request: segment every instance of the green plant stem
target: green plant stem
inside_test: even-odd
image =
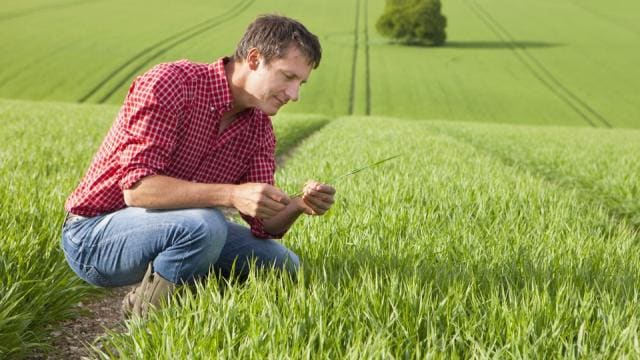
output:
[[[321,182],[327,184],[334,184],[336,181],[349,176],[354,175],[363,171],[380,165],[383,163],[401,156],[401,154],[396,154],[396,155],[374,162],[362,167],[354,169],[348,172],[338,176],[336,176],[326,181]],[[299,197],[303,195],[305,191],[301,191],[289,196],[292,198]]]

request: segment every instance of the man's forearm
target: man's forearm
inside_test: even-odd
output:
[[[232,207],[231,198],[232,190],[234,185],[230,184],[213,184],[197,183],[161,175],[153,175],[141,179],[133,188],[124,191],[125,203],[129,206],[157,209],[168,209],[202,207],[213,207],[217,206]]]
[[[234,203],[234,190],[239,185],[227,184],[215,184],[197,183],[160,175],[153,175],[142,179],[132,188],[124,191],[125,203],[130,206],[154,209],[168,209],[221,206],[226,207],[237,207]],[[301,198],[293,198],[285,208],[263,221],[265,231],[272,234],[279,234],[285,232],[303,212],[303,203]]]
[[[287,206],[287,207],[274,216],[270,218],[263,220],[264,230],[271,234],[280,234],[288,230],[291,226],[303,212],[301,205],[302,200],[299,198],[292,198],[290,203]]]

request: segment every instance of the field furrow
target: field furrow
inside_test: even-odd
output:
[[[356,0],[356,4],[354,32],[353,51],[351,69],[351,75],[349,97],[349,106],[347,112],[348,115],[353,115],[354,111],[354,104],[356,97],[356,74],[358,54],[359,40],[359,36],[360,28],[359,30],[360,8],[360,0]]]
[[[640,230],[640,160],[637,156],[640,151],[640,132],[632,130],[614,130],[604,131],[569,128],[539,128],[523,126],[476,126],[466,123],[448,124],[438,123],[438,128],[445,133],[466,142],[498,159],[508,165],[542,177],[561,186],[579,191],[580,196],[608,209],[612,215]]]
[[[640,18],[635,11],[627,11],[630,4],[625,1],[618,0],[617,3],[611,2],[605,4],[600,2],[593,4],[589,4],[589,1],[571,0],[574,5],[591,14],[596,18],[604,20],[613,26],[618,27],[637,35],[640,36],[640,27],[638,27],[638,21]],[[603,10],[602,7],[606,7]]]
[[[84,102],[88,100],[110,82],[123,71],[127,70],[118,82],[112,85],[101,95],[97,101],[99,103],[104,103],[112,97],[115,92],[128,85],[132,78],[143,70],[149,63],[179,44],[188,41],[194,37],[211,30],[228,21],[232,20],[253,4],[254,0],[248,0],[239,2],[227,12],[196,25],[180,31],[153,44],[137,53],[120,65],[102,80],[77,102]]]
[[[633,62],[638,62],[640,53],[628,45],[638,41],[637,35],[584,11],[572,1],[541,1],[532,6],[526,6],[503,0],[482,1],[483,8],[515,38],[524,39],[547,38],[560,45],[547,50],[536,47],[528,47],[527,52],[534,56],[564,86],[569,89],[583,102],[600,115],[613,127],[634,127],[638,117],[632,104],[637,103],[640,84],[635,79],[637,70],[627,67]],[[584,4],[616,18],[622,24],[635,24],[638,19],[638,5],[615,0],[606,4],[597,1],[585,0]],[[609,99],[617,98],[614,105]]]
[[[597,126],[612,127],[609,121],[578,96],[557,78],[550,70],[528,51],[526,45],[514,38],[507,29],[496,20],[481,4],[474,0],[466,0],[467,4],[474,12],[500,40],[505,42],[509,46],[513,53],[524,66],[546,87],[555,95],[564,102],[591,126]]]
[[[56,10],[37,12],[19,19],[0,22],[0,66],[0,97],[15,98],[121,103],[130,81],[155,63],[187,58],[209,62],[232,51],[246,24],[258,13],[280,12],[300,19],[319,35],[326,55],[303,93],[303,101],[287,107],[286,112],[324,113],[330,116],[348,114],[490,122],[637,127],[639,85],[637,71],[638,53],[632,45],[637,39],[634,10],[635,6],[616,2],[607,7],[590,0],[580,6],[571,0],[517,4],[502,0],[478,1],[452,0],[442,8],[449,19],[447,46],[440,48],[409,47],[390,43],[375,32],[373,26],[384,8],[383,0],[354,1],[347,3],[273,0],[263,3],[245,1],[232,4],[197,0],[187,7],[176,4],[125,3],[121,0],[109,2],[95,1]],[[15,4],[6,11],[24,11],[29,8]],[[145,19],[145,26],[138,26],[140,19]]]
[[[369,34],[369,0],[364,0],[364,13],[363,17],[364,21],[364,37],[365,59],[365,115],[371,115],[371,82],[370,57]]]

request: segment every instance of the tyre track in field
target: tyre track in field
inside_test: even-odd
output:
[[[596,18],[600,19],[613,25],[621,29],[628,31],[637,35],[640,35],[640,31],[638,30],[622,24],[618,22],[615,18],[606,15],[584,4],[580,3],[580,1],[572,0],[571,3],[576,6],[580,8],[584,11],[590,14]]]
[[[4,14],[0,14],[0,21],[11,20],[50,10],[55,10],[73,7],[79,5],[100,1],[101,0],[78,0],[60,4],[54,4],[43,6],[36,8],[28,9],[20,11],[9,12]]]
[[[368,0],[364,0],[364,30],[365,52],[365,102],[366,100],[365,109],[365,115],[369,116],[371,113],[371,95],[370,72],[370,53],[369,38],[368,15]]]
[[[625,224],[635,231],[634,236],[640,236],[640,223],[635,214],[622,211],[620,209],[610,205],[605,197],[599,197],[594,194],[594,190],[592,182],[588,181],[583,181],[576,177],[567,176],[559,172],[552,172],[543,171],[532,166],[520,162],[516,159],[511,158],[492,148],[485,143],[473,137],[471,131],[465,131],[460,129],[446,128],[435,125],[430,125],[435,133],[444,135],[458,142],[469,145],[477,150],[481,153],[522,174],[529,176],[534,176],[553,186],[563,190],[575,190],[580,194],[582,200],[603,208],[611,220],[616,222],[616,224]]]
[[[354,40],[352,62],[350,89],[348,115],[354,115],[356,96],[357,64],[360,45],[359,29],[360,23],[360,0],[356,0],[355,26],[354,31]],[[371,115],[371,96],[370,73],[370,57],[369,40],[368,17],[368,0],[363,0],[363,10],[362,14],[363,18],[364,34],[364,39],[365,75],[365,115]]]
[[[120,87],[124,85],[148,63],[181,43],[216,27],[235,18],[243,12],[255,2],[255,0],[239,1],[236,5],[225,13],[206,20],[188,28],[182,30],[151,45],[132,56],[116,68],[93,88],[77,101],[83,103],[103,89],[110,80],[123,73],[127,67],[139,61],[138,65],[133,69],[123,74],[122,78],[101,97],[99,98],[98,103],[105,103]]]
[[[612,128],[611,123],[601,114],[594,109],[566,86],[554,75],[536,58],[527,50],[526,46],[516,40],[507,29],[503,26],[481,5],[474,0],[466,0],[465,2],[475,15],[497,36],[499,40],[507,44],[512,52],[516,57],[529,71],[538,80],[549,90],[568,106],[586,122],[593,127],[603,126],[608,128]]]
[[[350,91],[349,96],[348,115],[353,115],[354,111],[355,93],[357,62],[358,49],[359,35],[359,18],[360,4],[360,0],[356,0],[355,24],[354,33],[354,38],[353,51],[351,72],[351,76]]]

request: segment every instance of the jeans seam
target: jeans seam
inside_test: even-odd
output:
[[[176,266],[176,269],[174,269],[174,278],[172,279],[167,279],[165,276],[165,279],[170,280],[172,283],[177,284],[179,279],[178,278],[179,271],[178,270],[182,268],[184,260],[184,255],[183,252],[179,262]],[[185,231],[187,229],[181,224],[177,224],[177,229],[178,227],[181,231]],[[191,242],[192,238],[192,236],[190,232],[186,231],[188,235],[188,241]],[[164,278],[164,274],[159,274],[162,275]]]
[[[164,278],[177,285],[179,278],[178,274],[183,266],[184,259],[185,257],[183,253],[182,254],[180,258],[179,263],[177,263],[173,272],[173,278],[169,278],[166,274],[162,274],[157,272],[154,265],[154,271],[160,275]],[[190,242],[193,240],[192,234],[189,230],[189,228],[180,223],[164,223],[161,225],[169,225],[174,227],[179,231],[187,233],[188,235],[187,241]],[[153,260],[154,263],[157,256]]]

